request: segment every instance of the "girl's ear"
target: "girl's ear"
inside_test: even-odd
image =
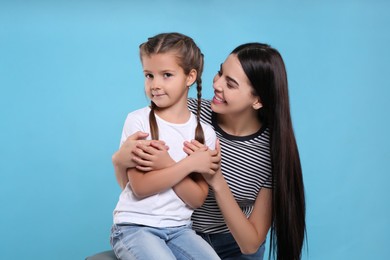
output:
[[[187,79],[186,83],[187,87],[189,87],[196,81],[197,75],[197,71],[194,69],[192,69],[189,73],[187,77]]]
[[[262,103],[261,102],[259,97],[256,97],[256,98],[252,105],[253,109],[257,110],[263,107]]]

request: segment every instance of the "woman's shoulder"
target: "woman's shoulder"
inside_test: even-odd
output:
[[[237,136],[231,135],[227,133],[216,124],[213,124],[215,130],[218,134],[220,139],[227,143],[228,145],[232,147],[236,147],[240,149],[245,149],[242,147],[254,147],[252,148],[257,149],[260,147],[265,149],[269,149],[270,145],[270,133],[268,128],[267,127],[263,127],[260,129],[255,133],[245,136]]]
[[[191,112],[196,113],[197,110],[198,100],[197,98],[188,98],[187,102],[188,106],[191,111]],[[203,99],[201,99],[201,109],[204,110],[211,110],[211,100]]]

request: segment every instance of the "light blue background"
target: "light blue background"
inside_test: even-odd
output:
[[[82,259],[86,256],[109,248],[108,238],[112,215],[120,190],[116,183],[110,157],[118,147],[123,122],[128,112],[147,104],[143,89],[143,77],[138,56],[138,45],[148,37],[161,32],[178,31],[193,37],[206,55],[203,97],[212,98],[212,77],[229,52],[239,44],[250,41],[266,42],[278,49],[284,57],[288,72],[292,113],[303,166],[307,200],[307,224],[308,242],[303,259],[387,259],[390,254],[390,218],[389,187],[390,131],[388,101],[390,97],[389,83],[390,67],[390,3],[385,1],[230,1],[219,0],[185,1],[175,0],[155,1],[0,1],[0,172],[1,176],[0,189],[0,259]]]

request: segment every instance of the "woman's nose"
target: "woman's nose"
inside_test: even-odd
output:
[[[213,80],[213,86],[214,90],[218,91],[222,91],[221,82],[221,77],[220,77],[217,75],[216,75]]]

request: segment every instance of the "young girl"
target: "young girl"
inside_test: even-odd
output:
[[[271,251],[277,259],[300,259],[305,235],[305,199],[302,173],[299,154],[294,134],[290,112],[286,69],[280,53],[269,45],[258,43],[247,43],[239,46],[227,57],[214,79],[213,86],[215,95],[212,100],[202,100],[202,120],[213,125],[221,144],[222,168],[215,174],[203,174],[212,189],[202,207],[196,210],[192,217],[194,230],[212,245],[222,259],[263,259],[265,237],[271,227]],[[140,165],[147,167],[158,163],[151,162],[152,146],[141,141],[133,141],[141,137],[143,133],[137,133],[127,140],[120,150],[112,156],[118,179],[127,178],[122,168]],[[202,145],[195,141],[185,145],[186,152],[192,156]],[[189,105],[193,112],[198,105],[197,100],[189,99]],[[161,152],[164,146],[160,144],[156,151]],[[141,151],[148,149],[148,157]]]
[[[190,217],[194,209],[202,205],[208,193],[208,185],[200,174],[212,173],[218,168],[219,158],[208,151],[208,147],[214,149],[216,138],[215,133],[210,126],[200,123],[201,76],[203,68],[203,55],[192,39],[184,35],[176,33],[167,33],[157,35],[140,45],[140,55],[145,77],[145,90],[147,95],[151,100],[151,105],[128,114],[124,125],[121,143],[125,141],[128,136],[140,131],[150,133],[150,137],[155,140],[162,139],[169,148],[169,154],[161,153],[165,158],[164,169],[154,166],[154,171],[146,173],[134,168],[127,170],[128,184],[120,183],[123,189],[114,212],[114,222],[111,235],[111,243],[116,255],[120,259],[219,259],[214,250],[199,236],[192,230]],[[197,113],[197,117],[187,109],[187,96],[189,89],[196,81],[199,99]],[[194,138],[207,147],[192,157],[187,157],[182,148],[184,142]]]

